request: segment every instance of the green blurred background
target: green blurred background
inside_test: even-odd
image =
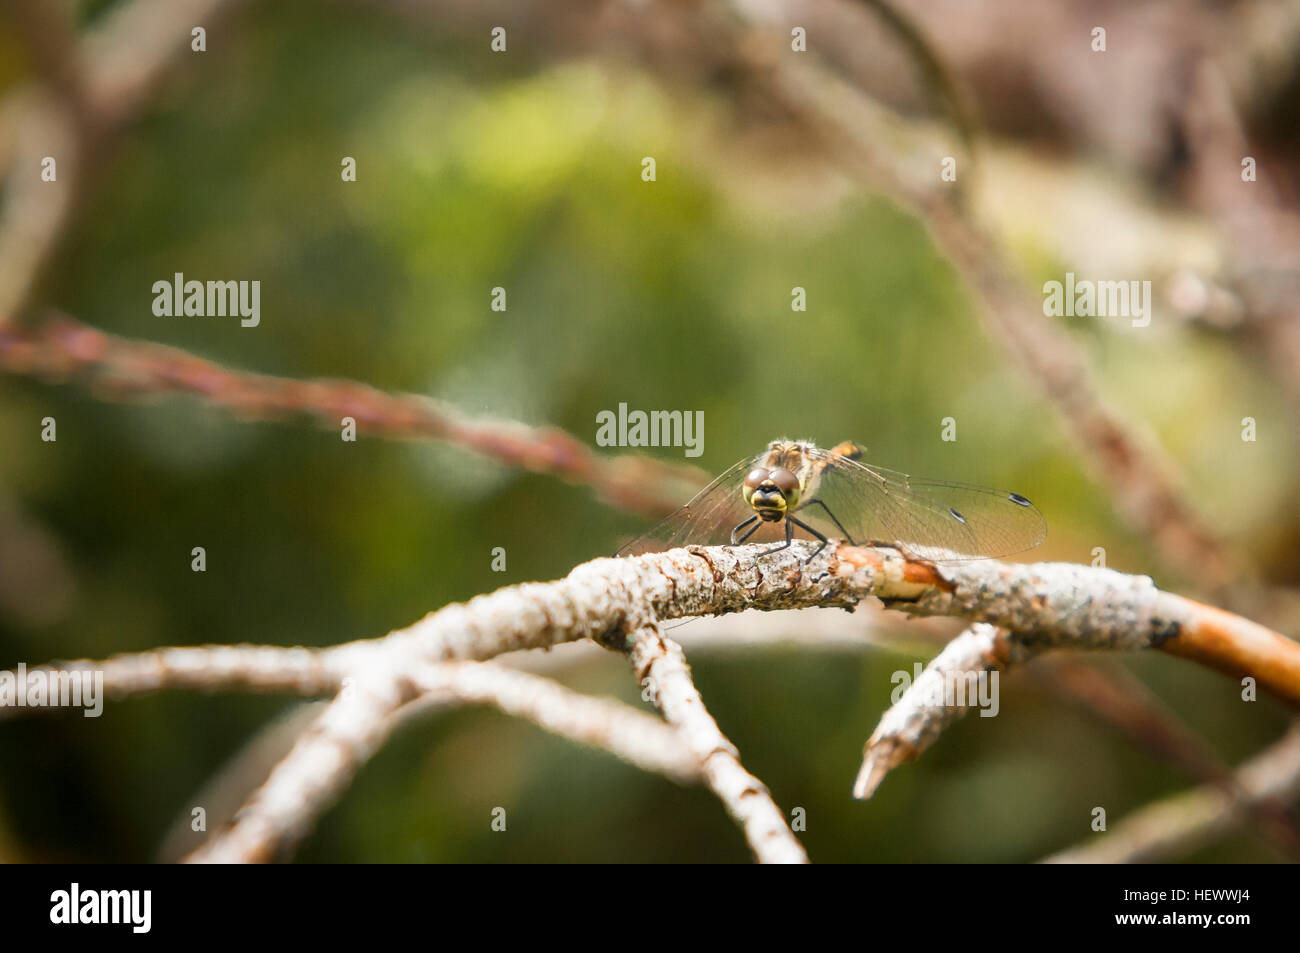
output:
[[[297,2],[258,6],[216,30],[114,155],[47,288],[48,303],[113,333],[172,344],[238,368],[292,377],[336,376],[445,398],[465,411],[560,427],[594,444],[597,412],[618,407],[704,411],[704,469],[719,471],[778,435],[864,442],[876,463],[922,475],[1009,487],[1034,499],[1049,521],[1049,542],[1027,558],[1089,562],[1100,545],[1110,566],[1179,586],[1116,517],[1048,405],[977,325],[972,299],[913,218],[794,148],[759,150],[722,90],[666,90],[626,62],[499,55],[367,9]],[[98,402],[84,390],[0,377],[0,487],[52,539],[68,577],[39,579],[25,610],[0,613],[0,667],[206,641],[323,645],[385,634],[444,604],[516,582],[556,578],[650,524],[602,505],[590,490],[490,463],[451,446],[341,439],[307,424],[242,422],[186,399],[127,405]],[[1195,783],[1085,712],[1042,695],[1016,676],[1004,680],[1000,718],[967,718],[863,805],[848,796],[864,742],[888,702],[891,674],[917,657],[872,648],[852,654],[782,650],[691,656],[699,687],[717,720],[782,807],[808,810],[803,841],[815,861],[1029,861],[1088,838],[1091,807],[1103,804],[1111,818]],[[749,851],[714,797],[703,788],[683,789],[492,711],[467,710],[414,721],[377,755],[296,855],[308,861],[745,861]],[[0,855],[9,860],[148,860],[215,771],[298,699],[172,693],[110,705],[99,720],[46,714],[0,725]],[[1259,540],[1289,483],[1294,432],[1243,445],[1239,418],[1286,419],[1268,384],[1196,330],[1120,338],[1082,320],[1075,331],[1113,402],[1153,431],[1185,470],[1190,493],[1240,546]],[[1228,762],[1240,761],[1281,734],[1287,713],[1270,699],[1242,705],[1235,682],[1165,656],[1122,660]],[[245,330],[236,319],[154,317],[151,284],[178,271],[193,279],[260,279],[262,325]],[[611,655],[559,672],[566,684],[643,705],[624,660]],[[1198,860],[1276,860],[1255,834],[1236,834],[1193,856]],[[8,84],[25,75],[16,39],[3,36]],[[42,416],[58,419],[57,444],[37,439]],[[358,182],[340,182],[341,157],[357,158]],[[191,547],[207,548],[207,573],[190,572]],[[657,158],[658,182],[640,181],[642,156]],[[808,312],[791,312],[791,287],[807,288]],[[489,309],[490,288],[507,288],[508,311]],[[508,832],[489,830],[493,807],[508,809]],[[490,571],[495,546],[506,547],[508,572]],[[957,442],[939,439],[946,416],[957,418]],[[1041,281],[1062,269],[1040,250]]]

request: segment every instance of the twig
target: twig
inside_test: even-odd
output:
[[[171,647],[114,656],[101,661],[77,660],[32,667],[25,671],[29,679],[53,672],[80,672],[102,673],[105,700],[118,700],[168,689],[215,690],[246,690],[316,696],[333,693],[347,673],[337,658],[320,649],[254,645],[211,645],[191,647]],[[0,706],[0,720],[51,709]]]
[[[897,38],[917,67],[926,85],[942,110],[946,113],[962,144],[970,156],[974,156],[979,129],[970,98],[921,25],[897,5],[887,0],[858,0],[862,5],[871,9]]]
[[[675,730],[657,719],[614,700],[587,697],[541,677],[484,663],[427,664],[412,668],[377,641],[372,658],[302,736],[226,829],[218,832],[187,859],[196,862],[265,862],[289,852],[363,765],[400,724],[432,707],[453,704],[493,704],[508,714],[528,719],[548,731],[609,752],[643,769],[662,774],[681,784],[699,781],[700,763]]]
[[[1236,789],[1245,792],[1245,799],[1232,796],[1219,785],[1206,785],[1138,810],[1095,839],[1046,858],[1045,863],[1129,863],[1158,861],[1163,858],[1182,855],[1242,825],[1248,815],[1247,806],[1269,800],[1284,802],[1300,797],[1300,725],[1298,721],[1281,740],[1245,764],[1235,775]]]
[[[1036,659],[1032,668],[1056,696],[1071,694],[1152,751],[1234,796],[1240,796],[1235,779],[1190,731],[1154,701],[1141,683],[1131,677],[1122,681],[1074,658],[1037,658],[1042,647],[1030,645],[1018,637],[982,623],[974,625],[950,642],[881,718],[864,750],[864,760],[853,790],[856,798],[870,798],[892,768],[912,761],[932,745],[946,728],[989,699],[976,687],[991,674]],[[1268,797],[1242,798],[1243,803],[1270,837],[1294,855],[1297,843],[1295,826],[1282,804]]]
[[[322,811],[336,799],[362,765],[386,741],[396,723],[391,716],[417,693],[413,684],[399,672],[372,665],[332,700],[238,814],[232,826],[219,832],[186,859],[192,862],[223,863],[268,863],[296,845]]]
[[[670,723],[677,725],[685,744],[703,764],[707,783],[742,830],[757,859],[763,863],[808,863],[807,855],[767,788],[742,766],[737,749],[721,731],[705,706],[693,682],[681,647],[661,634],[656,625],[647,625],[632,635],[627,652],[640,684],[649,688],[656,704]]]
[[[546,678],[491,663],[428,664],[408,674],[412,681],[424,694],[396,714],[405,719],[433,707],[451,704],[490,704],[505,713],[531,721],[547,731],[591,747],[603,749],[644,770],[660,774],[680,784],[697,783],[701,777],[700,761],[687,747],[678,732],[658,718],[613,699],[586,696]]]
[[[945,728],[966,715],[977,702],[972,694],[964,694],[960,704],[934,703],[950,697],[947,687],[960,680],[964,686],[972,684],[965,675],[980,677],[989,672],[999,672],[1030,657],[1034,651],[990,625],[978,623],[953,639],[883,715],[864,748],[863,762],[853,788],[854,797],[865,800],[873,795],[889,771],[901,764],[912,761],[933,744]]]

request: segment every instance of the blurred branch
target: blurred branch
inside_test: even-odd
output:
[[[176,863],[190,853],[207,834],[194,829],[194,809],[200,807],[204,810],[205,830],[217,830],[232,823],[240,807],[262,783],[276,765],[286,756],[298,739],[317,718],[327,705],[328,701],[313,701],[290,705],[283,713],[263,725],[203,783],[199,789],[185,799],[156,852],[154,859],[156,863]]]
[[[1049,656],[1036,660],[1029,670],[1031,677],[1042,679],[1053,698],[1074,698],[1089,712],[1122,731],[1143,749],[1182,770],[1195,779],[1216,785],[1247,806],[1249,814],[1269,836],[1269,840],[1295,860],[1300,860],[1300,827],[1281,801],[1265,797],[1251,802],[1238,787],[1235,775],[1202,738],[1160,700],[1141,680],[1125,669],[1113,668],[1106,670],[1061,656]]]
[[[1245,305],[1244,339],[1254,344],[1283,386],[1293,410],[1300,415],[1300,210],[1273,178],[1284,170],[1271,168],[1266,156],[1257,155],[1240,117],[1222,64],[1217,56],[1207,53],[1194,66],[1190,82],[1193,88],[1179,118],[1187,144],[1190,165],[1189,188],[1193,201],[1215,221],[1233,254],[1231,285]],[[1257,161],[1256,180],[1242,181],[1242,161],[1249,155]]]
[[[907,12],[887,0],[858,0],[865,6],[872,10],[897,38],[917,65],[927,87],[947,115],[970,159],[974,159],[978,129],[972,103],[951,69],[924,30]]]
[[[1236,772],[1234,789],[1245,794],[1236,797],[1217,784],[1206,785],[1138,810],[1089,842],[1048,857],[1045,863],[1147,863],[1173,856],[1184,855],[1241,826],[1248,815],[1248,807],[1265,801],[1288,802],[1300,797],[1300,725],[1298,721],[1281,740],[1245,764]]]
[[[13,140],[13,149],[0,148],[0,168],[8,168],[8,197],[0,223],[0,318],[0,328],[23,320],[34,303],[35,293],[52,264],[74,220],[90,192],[91,176],[103,172],[118,133],[148,106],[167,73],[190,47],[192,27],[210,28],[241,0],[135,0],[111,11],[83,38],[75,33],[70,5],[58,0],[7,0],[5,7],[30,52],[42,90],[20,85],[0,106],[0,141]],[[42,182],[40,161],[45,155],[56,159],[57,180]]]
[[[975,293],[983,326],[1039,385],[1082,450],[1095,479],[1105,485],[1124,519],[1151,540],[1164,562],[1203,589],[1214,593],[1242,574],[1242,567],[1186,496],[1174,466],[1151,436],[1100,395],[1090,364],[1063,327],[1043,317],[1041,298],[1027,286],[1000,241],[957,201],[955,184],[940,181],[937,152],[916,146],[920,136],[915,126],[809,55],[790,52],[787,37],[771,29],[772,15],[763,7],[738,0],[681,8],[609,6],[598,21],[561,5],[548,20],[538,2],[486,2],[469,9],[443,0],[404,0],[397,7],[422,21],[472,30],[510,8],[515,28],[530,36],[533,48],[556,56],[607,49],[634,55],[670,82],[704,84],[724,74],[771,110],[782,111],[812,133],[811,141],[862,182],[908,206],[929,229],[937,245]],[[935,67],[948,78],[958,103],[965,94],[920,24],[922,10],[913,16],[896,2],[886,5],[870,3],[907,47],[924,74]],[[836,3],[811,12],[831,24]],[[952,114],[959,129],[964,128],[958,111]]]
[[[1099,395],[1088,363],[1064,330],[1043,316],[1041,300],[1032,295],[996,239],[948,198],[935,163],[898,146],[910,138],[904,124],[851,86],[816,67],[788,59],[755,63],[752,76],[804,122],[849,171],[912,208],[929,229],[936,243],[980,298],[979,314],[986,328],[1041,386],[1084,451],[1095,475],[1107,483],[1123,515],[1152,539],[1165,561],[1205,588],[1215,590],[1239,572],[1226,549],[1185,497],[1170,464],[1152,440]]]
[[[10,96],[0,107],[0,140],[12,143],[6,151],[13,167],[5,184],[6,198],[0,213],[0,260],[6,264],[0,271],[0,328],[16,323],[29,304],[68,227],[79,198],[78,185],[84,154],[76,125],[67,110],[50,94],[37,90],[25,90]],[[56,181],[42,181],[42,160],[47,156],[55,160]]]
[[[63,316],[52,316],[33,329],[0,328],[0,370],[52,381],[71,381],[87,387],[100,399],[121,400],[176,394],[191,396],[246,420],[308,416],[324,427],[338,429],[342,417],[353,417],[360,435],[369,433],[392,439],[440,439],[510,465],[592,487],[610,505],[656,517],[677,507],[689,491],[707,481],[696,468],[659,462],[642,456],[599,457],[573,436],[553,428],[532,428],[510,421],[467,418],[449,406],[420,395],[384,393],[357,382],[342,380],[297,380],[230,369],[172,347],[110,335]]]
[[[95,131],[84,60],[76,38],[70,4],[60,1],[43,3],[7,3],[3,10],[28,50],[39,82],[16,88],[0,106],[0,168],[9,172],[4,206],[0,213],[0,260],[6,263],[0,274],[0,328],[15,318],[26,308],[71,221]],[[55,161],[56,179],[44,182],[42,164],[47,156]]]
[[[155,98],[165,80],[183,57],[191,53],[192,29],[202,27],[211,35],[213,29],[244,4],[247,0],[132,0],[108,12],[100,25],[89,31],[82,42],[94,112],[103,126],[116,130],[136,120]]]

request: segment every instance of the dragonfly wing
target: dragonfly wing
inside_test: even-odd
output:
[[[812,498],[825,504],[825,508],[807,500],[799,508],[799,516],[828,535],[843,536],[846,531],[858,542],[904,543],[912,553],[939,563],[1010,555],[1038,546],[1046,537],[1046,525],[1040,512],[1022,495],[976,485],[917,479],[896,471],[864,465],[852,459],[820,451],[826,464]],[[836,517],[844,529],[835,526],[826,509]]]
[[[723,545],[729,543],[732,531],[737,525],[755,515],[741,495],[741,487],[746,475],[763,455],[743,459],[723,473],[686,504],[644,535],[633,540],[618,551],[617,556],[636,555],[690,545]],[[784,527],[764,523],[746,542],[760,542],[784,538]],[[754,527],[751,523],[742,533]]]

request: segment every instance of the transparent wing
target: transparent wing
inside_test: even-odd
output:
[[[1013,555],[1039,545],[1046,537],[1046,523],[1037,508],[1022,495],[981,486],[913,478],[901,472],[866,465],[838,454],[816,449],[808,452],[821,470],[793,515],[828,538],[849,538],[858,543],[902,543],[912,554],[940,563]],[[690,545],[726,545],[734,529],[755,515],[740,495],[744,476],[765,457],[762,453],[739,461],[663,522],[618,551],[620,557]],[[748,524],[739,533],[756,530],[745,542],[783,542],[785,522]],[[808,536],[802,529],[795,529],[798,539]]]
[[[618,551],[617,556],[636,555],[690,545],[717,545],[730,543],[732,529],[755,514],[741,496],[742,484],[746,475],[764,455],[758,454],[739,461],[718,477],[689,502],[644,535],[633,540]],[[764,523],[746,543],[784,540],[784,525]],[[741,533],[753,528],[752,524]]]
[[[1040,512],[1028,499],[1016,493],[973,485],[913,478],[903,473],[867,465],[839,455],[817,450],[812,454],[824,468],[810,498],[803,500],[795,515],[829,537],[843,537],[846,533],[856,542],[902,543],[914,554],[940,563],[1011,555],[1040,545],[1046,537],[1046,524]]]

